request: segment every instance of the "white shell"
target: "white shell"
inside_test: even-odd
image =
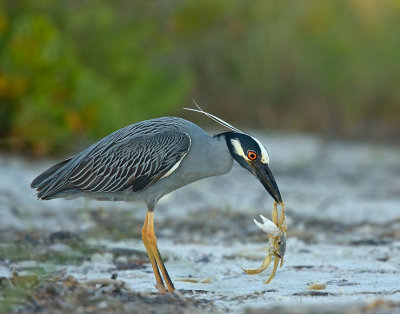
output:
[[[262,224],[257,221],[258,220],[254,219],[255,224],[263,231],[268,234],[274,236],[278,235],[279,231],[278,227],[270,220],[266,218],[262,215],[260,215],[261,218],[263,222]]]

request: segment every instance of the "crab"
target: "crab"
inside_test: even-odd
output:
[[[263,231],[268,234],[269,244],[268,254],[259,268],[255,269],[247,269],[241,268],[248,274],[253,275],[258,274],[262,272],[267,269],[271,262],[273,256],[274,260],[274,264],[272,272],[268,279],[264,283],[268,284],[274,279],[279,263],[281,268],[285,259],[283,259],[286,249],[286,235],[287,227],[285,215],[285,211],[283,201],[281,205],[282,209],[280,217],[278,217],[278,211],[277,204],[278,203],[274,202],[272,214],[272,221],[266,218],[262,215],[259,215],[264,223],[261,223],[254,219],[255,224]]]

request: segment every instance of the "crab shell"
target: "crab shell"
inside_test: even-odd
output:
[[[269,253],[272,255],[278,255],[279,258],[281,258],[285,255],[286,249],[286,234],[283,230],[279,230],[278,236],[274,236],[268,235],[269,239]]]

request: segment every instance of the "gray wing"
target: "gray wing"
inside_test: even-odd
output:
[[[113,192],[128,189],[135,191],[142,190],[165,175],[169,170],[185,156],[190,147],[190,136],[186,133],[169,132],[124,139],[117,144],[110,147],[106,152],[96,153],[83,160],[75,170],[70,175],[67,181],[71,187],[77,188],[81,191],[86,192]]]
[[[185,131],[185,124],[182,119],[169,117],[140,122],[116,131],[75,156],[52,167],[34,179],[31,185],[38,190],[38,197],[42,199],[48,199],[56,197],[63,192],[112,192],[130,189],[137,191],[144,189],[165,175],[182,159],[190,149],[191,141],[190,137]]]

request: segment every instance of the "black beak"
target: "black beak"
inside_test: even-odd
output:
[[[254,173],[259,180],[265,188],[277,203],[280,204],[282,203],[282,200],[279,189],[271,172],[267,164],[253,164],[254,169],[255,167],[255,171]]]

